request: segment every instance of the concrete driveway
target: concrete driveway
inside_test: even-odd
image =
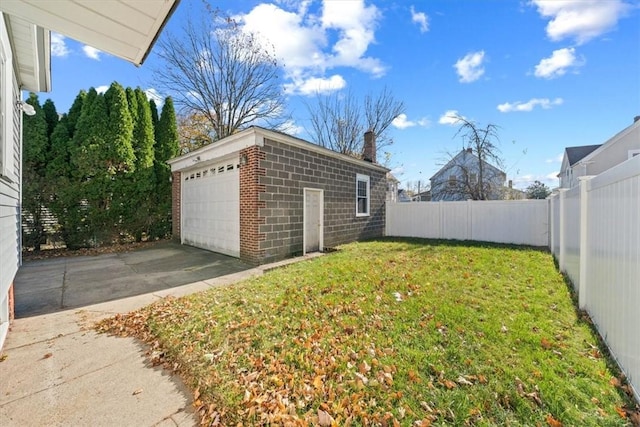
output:
[[[269,269],[321,255],[316,254],[252,268],[233,258],[173,243],[162,243],[152,247],[127,253],[36,261],[25,263],[14,282],[18,317],[13,323],[0,356],[0,423],[1,427],[46,426],[120,426],[188,427],[200,425],[194,410],[192,393],[179,378],[163,368],[151,366],[146,355],[150,348],[132,338],[119,338],[98,334],[92,328],[96,321],[120,313],[126,313],[168,296],[178,297],[214,287],[227,285],[262,274]]]
[[[144,294],[247,270],[252,268],[238,259],[200,249],[171,242],[161,242],[149,248],[139,249],[131,252],[90,256],[68,257],[24,262],[18,273],[14,284],[16,317],[20,318],[43,314]]]

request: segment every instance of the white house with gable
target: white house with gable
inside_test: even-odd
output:
[[[584,176],[597,175],[635,156],[640,155],[640,116],[636,116],[633,123],[602,144],[585,146],[567,147],[565,150],[560,172],[558,176],[560,180],[560,188],[571,188],[577,186],[579,182],[579,177]]]

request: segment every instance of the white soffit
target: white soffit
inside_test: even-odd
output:
[[[33,0],[0,0],[0,11],[23,19],[45,29],[57,32],[100,50],[129,61],[140,66],[144,61],[164,25],[177,6],[180,0],[57,0],[53,1]]]
[[[3,15],[7,28],[9,36],[14,53],[15,67],[20,87],[23,89],[36,92],[48,92],[51,88],[50,57],[50,32],[31,23],[26,20],[19,17],[8,15]],[[0,0],[0,7],[1,9],[2,0]]]

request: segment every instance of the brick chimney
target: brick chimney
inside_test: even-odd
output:
[[[363,160],[373,163],[376,163],[376,146],[375,135],[372,130],[365,131],[364,137]]]

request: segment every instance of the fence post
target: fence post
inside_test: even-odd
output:
[[[553,228],[554,227],[553,220],[553,198],[554,197],[550,196],[546,198],[547,204],[547,227],[548,231],[547,240],[547,244],[549,248],[551,253],[553,254],[554,243]]]
[[[558,199],[559,203],[559,225],[558,229],[559,249],[558,262],[560,271],[565,273],[565,259],[566,255],[565,234],[565,201],[566,193],[567,189],[559,189]]]
[[[580,278],[578,300],[579,309],[585,309],[587,304],[587,298],[589,278],[587,273],[588,257],[588,222],[589,218],[588,211],[588,181],[594,177],[592,176],[583,176],[579,178],[580,194],[580,240],[579,274]]]
[[[554,251],[557,236],[555,232],[555,221],[554,216],[555,206],[557,198],[557,193],[555,192],[546,198],[549,202],[548,217],[549,239],[549,247],[552,254],[556,257],[558,255]]]

